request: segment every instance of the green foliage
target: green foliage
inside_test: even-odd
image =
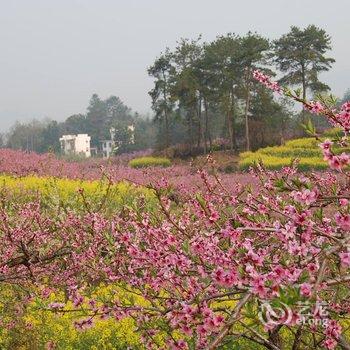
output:
[[[60,132],[59,124],[55,121],[46,119],[41,121],[35,119],[27,123],[16,122],[7,135],[7,141],[4,146],[14,149],[19,149],[28,151],[45,152],[59,152],[60,148],[59,140]]]
[[[72,134],[87,133],[87,125],[86,116],[82,114],[76,114],[69,116],[61,126],[61,130],[62,134]]]
[[[156,167],[167,167],[171,165],[171,161],[167,158],[159,157],[140,157],[142,158],[137,158],[133,159],[129,162],[129,166],[133,168],[137,168]]]
[[[308,134],[310,136],[315,136],[316,134],[316,130],[311,120],[312,119],[308,119],[307,123],[303,124],[302,125],[302,126],[304,129],[307,135]]]
[[[38,153],[52,152],[59,154],[61,150],[59,139],[63,134],[77,134],[86,133],[91,136],[91,146],[98,147],[101,140],[110,139],[110,128],[113,127],[119,131],[118,142],[124,146],[119,148],[119,152],[126,152],[152,148],[154,146],[155,132],[155,127],[151,120],[143,117],[136,113],[132,113],[131,109],[124,104],[117,96],[111,96],[106,99],[102,99],[95,93],[90,100],[87,114],[74,114],[67,118],[64,122],[60,122],[49,120],[35,120],[25,123],[21,123],[17,122],[10,130],[5,137],[1,138],[0,147],[4,146],[9,148],[30,151],[34,151]],[[126,145],[125,140],[126,135],[125,128],[130,125],[135,125],[134,139],[133,142]]]
[[[170,127],[172,112],[174,105],[173,100],[172,102],[169,86],[171,77],[174,73],[174,67],[171,61],[172,57],[170,52],[167,48],[166,52],[156,59],[153,65],[148,70],[149,75],[155,78],[154,87],[149,93],[149,94],[152,99],[152,109],[154,110],[155,114],[154,120],[160,124],[158,125],[164,128],[164,140],[161,139],[157,142],[161,142],[163,147],[168,148],[171,140],[170,135]]]
[[[219,36],[213,41],[209,43],[202,43],[200,37],[194,40],[186,39],[181,39],[173,51],[168,50],[155,60],[154,64],[149,69],[149,74],[155,78],[154,87],[149,93],[152,98],[152,107],[156,113],[155,118],[159,128],[158,145],[161,149],[169,148],[169,144],[186,143],[191,155],[196,154],[196,149],[202,149],[205,154],[212,145],[212,141],[217,138],[225,138],[230,149],[237,149],[237,138],[243,134],[243,126],[246,134],[247,146],[250,140],[254,148],[276,143],[279,139],[269,142],[274,134],[279,138],[279,132],[286,127],[286,120],[290,118],[290,113],[285,113],[286,108],[273,100],[272,93],[266,93],[264,98],[259,98],[261,87],[252,77],[252,72],[268,63],[270,55],[270,41],[256,33],[249,32],[245,35],[241,36],[231,33]],[[249,129],[252,135],[259,131],[259,137],[254,139],[254,143],[249,137]],[[274,132],[267,134],[273,125]],[[259,139],[257,146],[255,139]],[[267,69],[268,73],[274,73]]]
[[[300,97],[306,98],[306,91],[317,92],[329,90],[329,87],[317,78],[320,72],[329,70],[335,61],[333,58],[329,58],[325,56],[326,52],[331,49],[331,41],[330,37],[325,30],[319,28],[314,25],[310,25],[304,29],[292,26],[290,32],[284,35],[279,39],[274,42],[275,50],[275,61],[278,65],[280,70],[286,74],[282,77],[281,82],[289,84],[293,86],[301,86]]]

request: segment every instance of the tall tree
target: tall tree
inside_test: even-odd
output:
[[[172,86],[172,93],[173,99],[176,99],[180,108],[179,111],[184,113],[188,128],[188,140],[190,147],[190,152],[192,155],[195,142],[196,142],[198,148],[201,143],[202,134],[201,113],[201,108],[202,100],[200,90],[200,83],[198,73],[198,63],[202,54],[202,47],[199,43],[201,37],[194,40],[180,39],[173,55],[176,71],[173,78],[175,83]]]
[[[215,41],[206,46],[206,50],[209,57],[211,67],[210,69],[214,75],[212,79],[213,87],[213,93],[215,94],[221,110],[224,114],[226,118],[227,129],[229,134],[230,146],[231,151],[237,149],[236,136],[236,132],[235,128],[238,105],[238,91],[242,75],[242,70],[239,64],[239,54],[240,40],[238,36],[232,33],[228,33],[227,35],[217,37]]]
[[[31,122],[25,123],[16,122],[14,126],[10,130],[7,136],[7,145],[9,148],[18,149],[29,151],[39,151],[40,143],[41,145],[42,139],[41,141],[42,136],[41,134],[44,127],[44,122],[39,121],[34,118]]]
[[[99,145],[99,141],[108,137],[108,130],[107,126],[108,122],[108,114],[107,107],[105,101],[101,100],[97,94],[93,94],[90,100],[86,117],[87,125],[87,131],[91,137],[91,144],[95,147]]]
[[[275,100],[272,92],[269,90],[262,86],[256,86],[253,92],[249,110],[251,117],[251,130],[255,133],[251,143],[252,149],[256,150],[256,149],[279,143],[283,144],[286,137],[292,134],[287,135],[287,130],[294,130],[289,126],[293,125],[293,114],[289,109],[285,100]]]
[[[246,149],[248,152],[250,149],[249,121],[248,116],[251,98],[251,93],[256,81],[252,76],[253,71],[258,68],[261,69],[261,66],[267,63],[267,57],[270,47],[269,41],[256,33],[248,32],[246,36],[240,38],[239,43],[239,53],[238,62],[241,67],[243,73],[242,80],[242,90],[243,98],[245,101],[244,115],[245,125]]]
[[[131,109],[123,103],[119,97],[114,96],[110,96],[104,101],[106,109],[107,115],[106,126],[109,127],[115,122],[120,121],[128,121],[128,120],[132,121],[132,118]]]
[[[86,133],[87,131],[87,125],[86,116],[83,114],[74,114],[66,119],[62,124],[62,134],[73,134]]]
[[[53,152],[58,153],[60,150],[60,144],[59,139],[61,132],[61,128],[58,122],[54,120],[47,120],[44,124],[40,134],[40,142],[37,147],[36,151],[42,153],[49,152]]]
[[[323,91],[330,90],[329,86],[319,80],[319,73],[330,69],[335,60],[326,56],[327,51],[331,49],[331,38],[324,30],[313,25],[309,25],[304,30],[292,25],[290,32],[284,35],[279,39],[274,42],[275,56],[275,62],[284,75],[281,79],[281,83],[286,83],[293,86],[301,86],[303,100],[306,99],[308,90],[313,93],[318,93]],[[303,119],[305,118],[305,114],[303,114]]]
[[[149,93],[152,99],[152,107],[155,113],[155,121],[164,124],[165,137],[164,138],[164,147],[168,148],[171,142],[170,133],[170,119],[174,105],[171,98],[170,83],[171,78],[175,71],[175,69],[172,64],[172,56],[168,48],[163,55],[157,58],[152,66],[148,70],[149,75],[155,78],[154,87]]]
[[[214,85],[212,80],[214,76],[211,71],[210,60],[211,58],[206,48],[206,44],[204,44],[202,53],[201,57],[197,60],[195,69],[197,77],[199,94],[200,97],[199,102],[199,113],[202,126],[201,130],[202,130],[203,149],[205,155],[207,152],[208,142],[209,140],[209,147],[212,148],[212,141],[210,128],[209,115],[209,107],[213,97],[212,86]],[[204,109],[204,118],[202,118],[202,104]]]
[[[6,144],[5,137],[4,133],[0,133],[0,148],[6,147],[5,146]]]

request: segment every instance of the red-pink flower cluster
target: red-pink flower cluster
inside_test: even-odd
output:
[[[350,131],[350,102],[345,102],[341,107],[340,112],[336,114],[336,120],[338,124],[340,124],[345,131],[348,132]]]
[[[324,112],[325,110],[325,106],[323,106],[321,102],[317,101],[311,101],[306,104],[305,103],[304,108],[312,113],[316,114],[320,114]]]
[[[326,161],[327,161],[331,169],[334,169],[340,171],[350,163],[350,159],[349,155],[344,152],[339,155],[335,155],[332,151],[331,147],[333,143],[329,140],[327,140],[320,144],[325,162]]]
[[[270,77],[267,75],[258,70],[254,70],[253,75],[253,77],[268,88],[278,93],[282,93],[282,89],[277,82],[272,81]]]

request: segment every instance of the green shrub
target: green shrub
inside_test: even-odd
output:
[[[133,159],[129,162],[129,166],[133,168],[158,167],[167,167],[171,165],[171,161],[167,158],[161,157],[140,157],[142,158],[137,158]]]
[[[336,127],[325,131],[323,134],[323,136],[333,138],[343,134],[342,130],[340,129],[342,128]]]

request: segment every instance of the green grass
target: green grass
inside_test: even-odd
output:
[[[142,158],[137,158],[133,159],[129,162],[129,166],[133,168],[137,168],[156,167],[167,167],[171,165],[171,161],[167,158],[159,157],[140,157]]]

